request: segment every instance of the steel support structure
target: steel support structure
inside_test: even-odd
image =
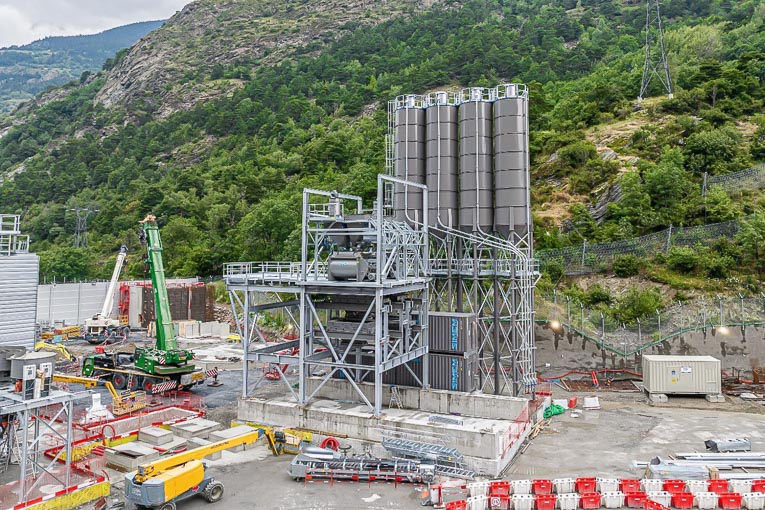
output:
[[[34,399],[24,400],[22,394],[10,392],[0,392],[0,414],[3,420],[9,422],[4,439],[6,443],[10,443],[12,454],[19,466],[18,483],[18,504],[24,503],[44,479],[50,481],[46,474],[56,480],[64,487],[70,487],[73,427],[73,407],[75,401],[90,398],[92,391],[73,393],[61,391],[51,391],[49,396]],[[51,437],[55,438],[63,443],[64,447],[61,451],[64,456],[65,471],[63,476],[54,468],[60,465],[60,457],[47,458],[42,450],[51,446],[42,444],[44,440]]]
[[[346,381],[377,417],[382,413],[384,373],[418,358],[423,358],[423,375],[418,379],[424,388],[428,386],[428,324],[430,267],[428,226],[395,220],[384,205],[392,185],[427,188],[423,185],[379,175],[377,204],[371,212],[363,211],[361,197],[310,189],[303,192],[301,262],[239,263],[225,264],[224,275],[245,353],[242,396],[249,394],[249,361],[268,363],[278,372],[298,404],[304,407],[313,400],[328,381],[339,378]],[[283,343],[268,344],[259,327],[260,318],[279,311],[293,328],[296,338]],[[295,391],[284,370],[285,366],[297,366],[298,383]],[[372,383],[373,393],[364,392],[360,382]],[[334,263],[341,271],[354,268],[350,274],[341,274],[332,268]],[[316,378],[316,384],[309,388],[309,378]],[[349,255],[338,261],[336,255]],[[421,217],[425,217],[426,199]]]
[[[453,228],[453,219],[440,217],[441,200],[440,188],[436,195],[438,215],[430,218],[431,260],[430,306],[435,311],[475,313],[478,317],[481,337],[480,357],[481,390],[487,393],[520,396],[534,394],[537,379],[535,369],[534,312],[534,289],[540,275],[537,261],[533,257],[533,232],[530,207],[526,208],[526,230],[512,230],[503,235],[496,232],[485,232],[477,228],[470,232]],[[395,146],[394,114],[397,110],[407,107],[424,107],[433,100],[414,95],[404,95],[388,103],[388,132],[386,138],[386,172],[394,172]],[[502,100],[510,90],[520,91],[520,97],[528,100],[528,88],[519,84],[510,88],[500,86],[489,91],[488,101]],[[458,106],[460,102],[469,100],[472,88],[458,93],[434,93],[445,98],[443,104]],[[528,136],[523,141],[527,169],[529,165]],[[526,175],[526,203],[530,205],[530,184]],[[525,133],[528,134],[528,116],[525,116]]]

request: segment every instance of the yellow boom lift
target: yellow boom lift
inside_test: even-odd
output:
[[[110,381],[103,381],[112,398],[112,414],[115,416],[121,416],[145,408],[147,404],[145,391],[125,391],[118,393]],[[60,374],[54,373],[52,379],[57,382],[80,384],[88,388],[92,388],[96,387],[99,381],[98,379]]]
[[[125,474],[125,484],[126,498],[131,501],[138,507],[150,508],[162,510],[176,510],[176,502],[201,494],[208,502],[217,502],[223,497],[224,487],[222,483],[207,475],[205,466],[201,459],[210,454],[234,447],[256,442],[260,436],[260,431],[253,431],[237,437],[220,441],[139,466],[137,472]]]

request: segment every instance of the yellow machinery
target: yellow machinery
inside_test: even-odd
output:
[[[125,391],[118,393],[110,381],[103,381],[112,398],[112,414],[118,417],[147,407],[145,391]],[[88,388],[93,388],[99,383],[98,379],[84,377],[72,376],[54,373],[52,377],[54,381],[68,383],[81,384]]]
[[[53,344],[42,341],[35,344],[35,351],[39,351],[44,350],[55,352],[59,354],[63,357],[70,362],[74,362],[75,358],[66,348],[63,344]]]
[[[125,475],[125,484],[126,498],[131,501],[138,507],[145,507],[163,510],[175,510],[176,502],[199,494],[210,502],[217,502],[222,498],[224,491],[224,484],[207,475],[202,460],[207,455],[237,446],[256,442],[260,436],[260,431],[254,431],[234,438],[224,440],[194,449],[144,465],[139,466],[138,471]]]

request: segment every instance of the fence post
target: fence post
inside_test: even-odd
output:
[[[585,265],[585,258],[587,241],[585,238],[582,247],[582,258],[581,265],[583,269]]]
[[[581,316],[581,331],[583,337],[584,335],[584,304],[580,302]]]
[[[639,318],[637,318],[638,332],[638,344],[641,348],[643,344],[642,341],[642,334],[641,323]]]
[[[724,325],[723,318],[723,306],[722,297],[718,295],[719,313],[719,325],[722,326]]]
[[[679,301],[680,313],[680,329],[682,332],[684,323],[683,318],[683,302],[681,301]]]
[[[571,316],[570,297],[568,296],[566,296],[567,310],[567,324],[568,324],[570,328],[571,323]]]
[[[604,315],[601,311],[601,338],[605,344],[605,320]]]
[[[658,309],[656,309],[656,311],[658,322],[658,328],[659,338],[660,340],[663,339],[662,333],[661,330],[661,317],[660,313]]]
[[[741,326],[744,327],[746,323],[745,317],[744,302],[744,297],[740,292],[738,295],[740,300],[741,318]]]
[[[707,185],[707,181],[708,173],[706,172],[704,172],[703,176],[702,193],[702,197],[704,198],[706,197]]]
[[[668,230],[668,233],[666,245],[666,254],[668,257],[670,250],[671,242],[671,238],[673,225],[671,223]]]

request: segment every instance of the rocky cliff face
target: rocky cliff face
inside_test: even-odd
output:
[[[176,111],[190,109],[197,103],[230,93],[244,83],[235,76],[224,76],[218,71],[223,66],[239,65],[245,73],[255,65],[275,63],[289,57],[299,50],[303,53],[318,51],[323,45],[349,32],[358,24],[374,24],[394,16],[432,5],[434,0],[288,0],[280,2],[257,0],[199,0],[188,5],[168,21],[163,28],[150,34],[131,48],[123,60],[107,73],[105,84],[96,97],[96,102],[106,107],[121,105],[137,106],[158,118],[165,118]]]

